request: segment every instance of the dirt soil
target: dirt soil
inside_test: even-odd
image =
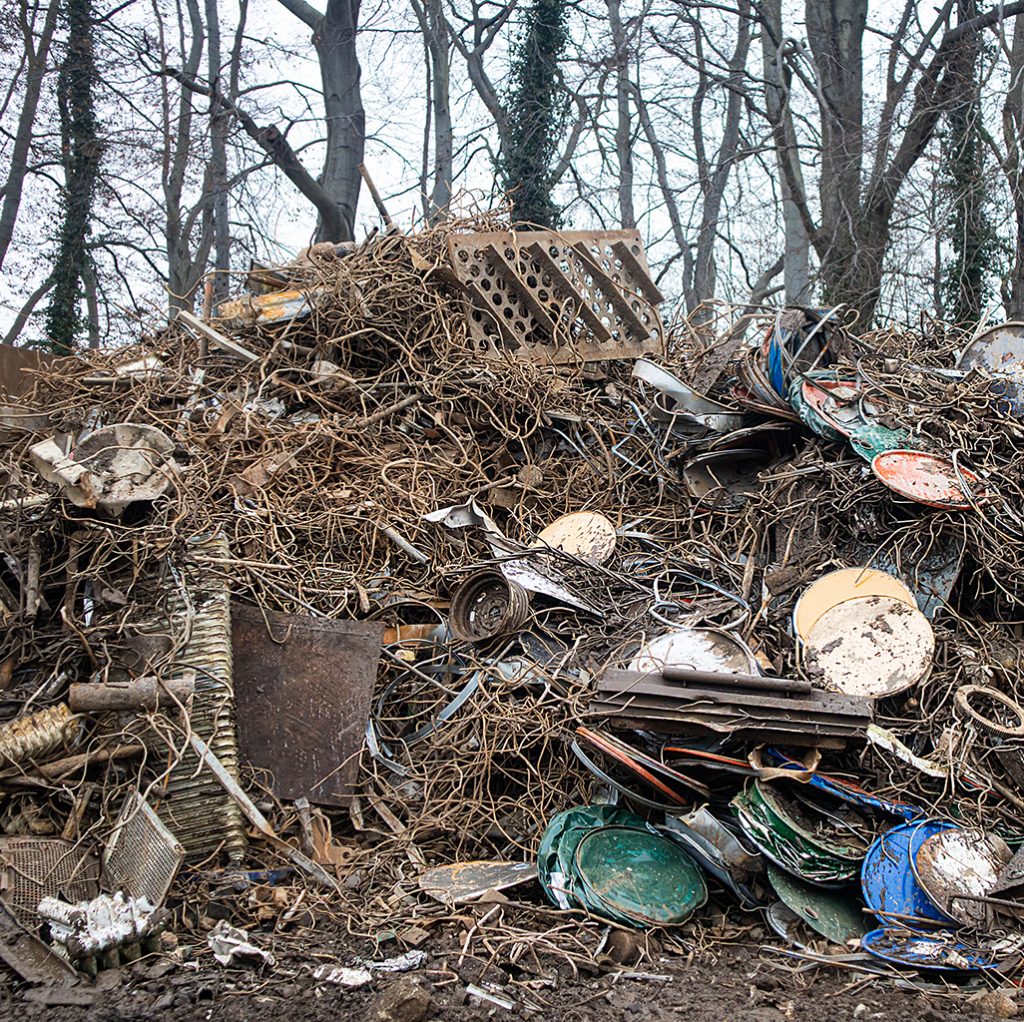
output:
[[[371,985],[351,991],[313,980],[311,972],[317,964],[346,965],[359,955],[349,937],[316,934],[310,939],[293,935],[269,943],[278,959],[274,968],[221,967],[204,950],[195,963],[157,955],[100,976],[95,986],[73,988],[71,994],[89,1002],[76,1005],[25,1003],[20,992],[0,991],[0,1018],[31,1022],[100,1022],[165,1019],[177,1022],[258,1022],[313,1022],[342,1019],[354,1022],[421,1022],[425,1020],[532,1019],[598,1022],[684,1019],[691,1022],[835,1022],[855,1019],[888,1022],[929,1022],[986,1016],[969,992],[902,989],[891,979],[865,978],[862,974],[828,966],[795,973],[802,963],[752,945],[732,945],[705,956],[682,957],[657,954],[634,967],[641,979],[595,968],[593,974],[573,976],[570,967],[552,968],[557,980],[532,983],[522,975],[503,992],[516,1003],[511,1009],[483,1003],[467,995],[467,984],[508,984],[512,975],[467,958],[460,966],[458,933],[437,934],[424,949],[429,956],[423,968],[403,974],[376,974]]]

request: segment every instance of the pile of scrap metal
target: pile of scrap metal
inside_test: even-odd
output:
[[[0,411],[0,721],[0,959],[31,983],[79,977],[150,952],[169,932],[244,925],[329,927],[341,918],[410,942],[446,907],[502,889],[621,926],[696,926],[706,900],[762,912],[784,940],[815,961],[818,941],[859,942],[847,965],[886,961],[962,973],[1015,966],[1019,883],[1010,848],[1024,840],[1024,692],[1018,691],[1024,526],[1017,512],[1024,472],[1018,381],[1024,371],[1024,326],[979,332],[967,348],[941,328],[851,335],[839,310],[790,310],[764,317],[764,340],[748,341],[741,322],[666,331],[636,232],[516,233],[493,217],[314,248],[290,265],[253,268],[246,293],[201,319],[186,312],[133,347],[30,369]]]

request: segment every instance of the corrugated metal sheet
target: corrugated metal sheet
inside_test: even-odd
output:
[[[170,627],[182,647],[169,678],[183,679],[195,672],[195,694],[192,701],[190,724],[192,731],[203,739],[232,776],[238,780],[238,757],[233,682],[229,588],[226,581],[186,566],[169,581]],[[153,805],[161,819],[186,850],[186,862],[197,862],[220,850],[232,863],[242,860],[246,844],[244,821],[238,804],[230,797],[209,770],[201,769],[198,756],[187,744],[184,753],[163,783],[152,794]],[[196,552],[208,557],[225,561],[229,554],[225,538],[216,537],[195,545]],[[167,756],[171,751],[161,739],[153,738],[153,751],[156,756]]]

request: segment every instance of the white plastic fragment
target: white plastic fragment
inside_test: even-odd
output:
[[[329,983],[349,989],[356,989],[372,982],[372,973],[366,968],[334,967],[321,964],[313,972],[313,978],[321,982]]]
[[[217,961],[222,965],[229,965],[234,963],[267,965],[273,967],[276,963],[274,956],[268,951],[253,944],[248,933],[221,920],[208,935],[207,942]]]

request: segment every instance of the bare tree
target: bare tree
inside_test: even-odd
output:
[[[772,128],[779,182],[784,241],[783,270],[785,302],[789,304],[805,305],[810,299],[810,243],[805,225],[794,199],[794,191],[789,182],[794,181],[801,196],[806,192],[791,104],[792,72],[784,60],[785,53],[794,43],[783,36],[781,0],[764,0],[760,5],[761,25],[760,34],[764,83],[764,112]]]
[[[317,234],[317,241],[352,241],[361,182],[359,167],[363,163],[366,137],[366,121],[360,89],[361,71],[357,50],[360,5],[359,0],[328,0],[325,13],[321,14],[304,0],[278,0],[282,5],[311,29],[321,73],[326,131],[326,157],[319,181],[336,206],[337,214],[328,216],[321,208]]]
[[[98,323],[93,314],[97,308],[89,236],[91,232],[93,204],[104,146],[95,109],[96,74],[94,16],[91,0],[64,0],[64,12],[68,30],[68,37],[58,79],[56,98],[60,114],[61,156],[64,178],[61,194],[61,220],[52,275],[54,283],[46,318],[47,341],[55,352],[68,353],[73,349],[82,325],[81,303],[84,296],[87,300],[87,319],[90,343],[98,344]]]
[[[427,138],[433,133],[433,174],[430,174],[430,144],[425,140],[423,156],[423,172],[421,176],[421,191],[428,219],[434,221],[447,209],[451,200],[454,171],[454,136],[450,104],[451,48],[447,22],[444,15],[443,0],[409,0],[423,36],[426,59],[428,97],[426,106],[425,129]],[[428,192],[427,181],[431,176],[432,184]]]
[[[633,127],[631,113],[631,84],[630,79],[631,47],[631,33],[627,32],[622,19],[620,0],[606,0],[609,26],[613,47],[612,60],[615,82],[615,148],[618,172],[618,207],[622,227],[630,229],[637,226],[634,201]]]
[[[1000,51],[1006,60],[1009,80],[1001,111],[1002,147],[990,136],[989,141],[1006,179],[1013,216],[1011,240],[1011,264],[1003,282],[1002,295],[1008,317],[1017,320],[1024,320],[1024,16],[1018,16],[1013,20],[1012,39],[1008,42],[1005,36],[1004,26],[1000,25]]]
[[[49,67],[49,58],[57,21],[59,6],[58,0],[51,0],[45,8],[34,0],[18,0],[17,21],[24,49],[21,68],[24,84],[24,91],[7,172],[2,189],[2,204],[0,208],[0,266],[1,268],[13,237],[27,175],[36,119],[44,78]]]
[[[471,88],[490,116],[497,140],[496,153],[485,135],[479,140],[489,154],[492,168],[500,168],[505,155],[515,150],[520,126],[513,121],[522,114],[495,83],[497,75],[506,76],[509,70],[507,63],[490,58],[517,8],[517,2],[498,3],[493,0],[470,0],[467,12],[460,11],[452,0],[448,15],[448,32],[452,45],[462,60]],[[574,108],[573,118],[564,134],[565,140],[556,158],[550,151],[543,152],[541,160],[549,170],[541,175],[543,191],[549,196],[565,175],[574,172],[573,160],[588,122],[593,115],[582,92],[567,85],[560,61],[544,60],[552,76],[545,86],[550,96],[560,92],[566,105]],[[529,18],[530,10],[522,13]]]
[[[955,0],[948,0],[937,10],[930,24],[922,28],[912,49],[907,42],[920,6],[913,0],[906,0],[888,51],[884,93],[870,153],[864,116],[864,39],[867,26],[868,0],[834,0],[827,4],[806,0],[805,11],[812,74],[794,53],[789,56],[794,71],[802,71],[817,103],[821,137],[820,172],[818,182],[819,220],[813,215],[807,193],[790,164],[781,160],[787,183],[819,261],[824,300],[833,303],[844,302],[857,312],[863,328],[871,323],[881,288],[897,197],[909,174],[932,140],[935,129],[956,91],[960,66],[970,58],[970,43],[976,34],[1024,10],[1024,1],[995,7],[952,28],[949,19]]]

